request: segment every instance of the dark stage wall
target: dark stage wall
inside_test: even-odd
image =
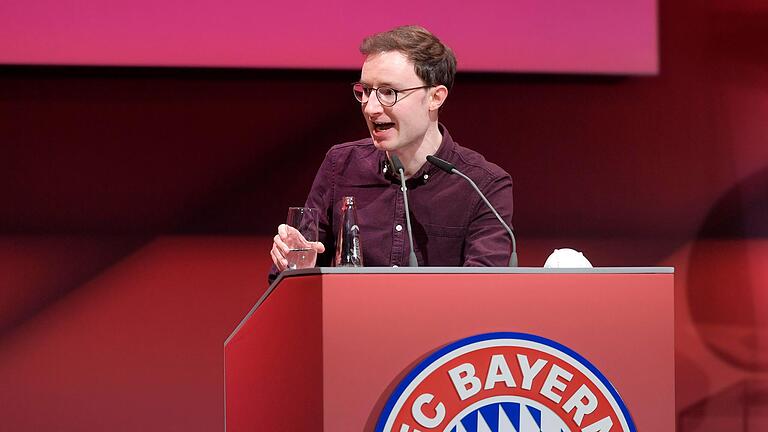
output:
[[[0,67],[0,417],[5,431],[220,430],[223,424],[223,341],[266,287],[270,239],[288,206],[302,203],[320,160],[332,144],[365,136],[364,123],[349,88],[358,72],[99,68]],[[461,74],[441,116],[454,138],[510,171],[515,182],[515,222],[522,266],[541,266],[554,247],[581,249],[596,266],[675,265],[677,294],[677,396],[680,431],[765,430],[768,359],[768,55],[768,7],[754,0],[660,3],[661,73],[654,77],[567,76]]]

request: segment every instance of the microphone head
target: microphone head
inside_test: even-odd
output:
[[[427,161],[434,165],[440,169],[450,174],[453,174],[453,170],[455,169],[454,165],[446,161],[432,155],[426,156]]]
[[[396,155],[392,154],[389,155],[389,156],[392,163],[393,167],[397,173],[403,172],[404,174],[404,167],[402,163]]]

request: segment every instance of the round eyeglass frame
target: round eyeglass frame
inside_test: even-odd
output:
[[[382,106],[391,107],[395,105],[400,100],[399,94],[404,92],[421,89],[435,87],[435,85],[426,85],[402,89],[396,89],[389,86],[371,87],[360,82],[352,83],[353,93],[356,100],[361,103],[367,103],[371,93],[375,92],[377,99]],[[379,93],[381,89],[387,89],[393,91],[395,99],[391,104],[385,103]],[[369,96],[364,101],[362,97],[358,97],[358,92],[354,90],[357,86],[361,86],[363,90],[362,95],[365,95],[365,90],[367,87]],[[403,99],[407,96],[406,94]]]

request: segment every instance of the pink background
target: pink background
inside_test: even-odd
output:
[[[98,1],[6,0],[0,6],[0,63],[15,64],[256,67],[263,68],[358,68],[362,60],[356,49],[364,36],[399,25],[416,23],[426,26],[455,50],[460,60],[460,69],[468,71],[528,71],[650,74],[657,71],[657,16],[655,0],[626,0],[619,2],[608,0],[488,0],[461,2],[417,2],[397,0],[380,5],[370,5],[348,0],[329,2],[276,2],[195,0],[186,2],[139,0]]]

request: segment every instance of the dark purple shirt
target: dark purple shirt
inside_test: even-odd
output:
[[[365,266],[408,266],[409,249],[403,199],[399,178],[394,175],[384,152],[375,149],[371,138],[335,145],[328,152],[317,174],[306,202],[306,206],[320,209],[319,240],[325,244],[326,252],[318,256],[318,266],[332,266],[338,232],[341,198],[347,196],[355,196]],[[427,162],[417,174],[407,180],[408,195],[416,256],[420,266],[508,266],[511,250],[511,241],[506,231],[468,183],[458,176],[447,174]],[[443,140],[435,156],[448,161],[475,182],[510,227],[513,208],[512,181],[510,175],[498,166],[485,160],[483,156],[454,142],[446,129],[440,125]]]

